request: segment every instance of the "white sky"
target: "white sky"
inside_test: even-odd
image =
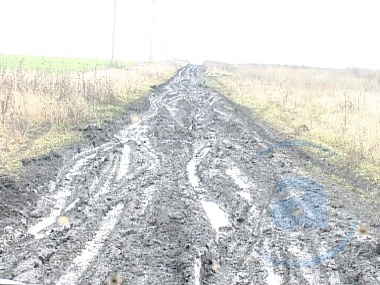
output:
[[[199,63],[206,59],[235,63],[264,63],[306,65],[326,67],[360,67],[380,69],[380,0],[374,0],[153,0],[117,0],[115,57],[119,59],[132,60],[149,60],[151,38],[152,10],[154,4],[153,60],[171,59],[175,58],[188,60]],[[112,44],[112,25],[114,0],[0,0],[0,53],[25,54],[53,56],[102,58],[111,58]]]

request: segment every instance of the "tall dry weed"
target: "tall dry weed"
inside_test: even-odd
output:
[[[328,146],[343,154],[346,158],[346,166],[355,170],[380,182],[380,145],[379,141],[380,125],[380,71],[363,70],[354,68],[339,70],[302,67],[266,65],[231,65],[213,62],[207,62],[208,73],[214,85],[237,102],[251,108],[265,120],[269,122],[283,132],[295,137],[314,141]]]
[[[170,78],[183,63],[175,62],[163,62],[148,64],[137,64],[124,68],[118,68],[96,69],[88,71],[65,72],[57,72],[47,69],[25,69],[21,63],[18,69],[12,69],[2,68],[0,76],[0,168],[10,168],[5,166],[11,160],[19,161],[21,157],[28,155],[32,144],[42,137],[46,137],[50,133],[55,137],[60,137],[63,133],[71,132],[74,126],[101,120],[113,114],[103,112],[107,107],[116,105],[120,107],[140,97],[149,90],[151,85],[158,84]],[[54,146],[59,144],[59,140],[50,144]]]

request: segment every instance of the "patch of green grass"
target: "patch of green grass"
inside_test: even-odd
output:
[[[123,67],[130,66],[136,64],[133,62],[123,61],[119,61],[113,62],[109,60],[75,58],[53,57],[38,56],[20,55],[16,55],[0,54],[0,70],[7,69],[12,70],[23,69],[30,70],[43,69],[56,72],[63,72],[84,71],[96,69],[102,69],[107,68],[113,66],[119,67]]]
[[[6,153],[1,157],[0,164],[0,174],[7,173],[13,173],[18,172],[22,170],[22,160],[27,158],[49,153],[49,152],[57,149],[57,148],[65,145],[83,140],[82,133],[71,130],[68,128],[61,127],[59,128],[55,128],[29,141],[22,141],[20,145],[16,146],[11,149],[8,149]]]
[[[93,119],[96,124],[101,125],[103,124],[104,120],[111,118],[112,118],[117,114],[123,112],[124,108],[123,109],[124,104],[120,102],[121,103],[117,103],[102,105],[93,107],[92,113],[93,115]]]
[[[131,104],[135,102],[141,98],[145,92],[145,89],[149,89],[146,87],[141,87],[143,91],[135,92],[124,92],[119,100],[108,104],[94,106],[90,112],[92,115],[94,123],[98,125],[102,125],[105,120],[112,118],[121,113],[125,110],[125,105]]]

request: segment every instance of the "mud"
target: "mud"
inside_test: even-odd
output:
[[[1,206],[0,255],[0,277],[29,284],[117,284],[123,279],[123,284],[237,284],[380,284],[378,239],[380,224],[375,206],[363,204],[356,194],[331,179],[331,166],[327,168],[329,156],[324,153],[317,160],[304,149],[288,148],[266,154],[256,158],[258,154],[284,139],[239,107],[205,85],[205,71],[203,67],[189,65],[182,69],[168,83],[153,87],[151,94],[137,105],[126,110],[125,115],[101,127],[91,126],[79,129],[88,137],[88,145],[76,145],[46,156],[23,161],[27,171],[24,178],[0,177]],[[284,198],[275,191],[278,179],[306,176],[324,185],[326,189],[326,205],[327,225],[321,228],[303,227],[297,230],[283,229],[276,224],[271,215],[272,205]],[[332,256],[323,259],[323,254],[336,247],[352,233],[349,240]],[[370,231],[357,232],[358,224],[365,224]]]

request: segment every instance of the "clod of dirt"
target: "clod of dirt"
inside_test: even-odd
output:
[[[123,282],[123,278],[119,276],[111,276],[113,277],[109,277],[107,280],[106,285],[121,285]]]

